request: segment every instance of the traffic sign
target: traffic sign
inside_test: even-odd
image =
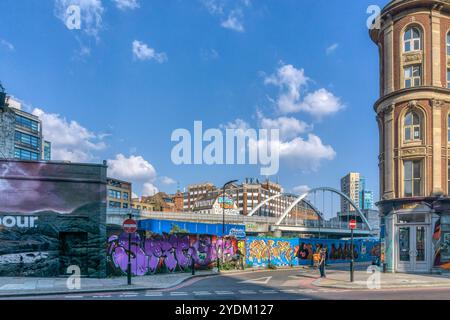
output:
[[[349,223],[349,228],[353,230],[354,229],[356,229],[357,224],[356,220],[350,220]]]
[[[135,220],[131,219],[128,219],[123,222],[123,228],[125,232],[131,234],[131,233],[135,233],[137,230],[137,222]]]

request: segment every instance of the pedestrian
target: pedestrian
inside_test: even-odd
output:
[[[322,247],[319,253],[319,265],[320,277],[322,278],[326,278],[325,268],[326,262],[326,248],[324,247]]]
[[[236,254],[238,258],[238,263],[237,267],[239,267],[243,269],[243,255],[240,249],[238,248],[236,252]]]

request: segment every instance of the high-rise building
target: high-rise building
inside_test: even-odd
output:
[[[341,179],[341,192],[348,196],[359,208],[360,202],[360,193],[361,189],[360,186],[361,178],[360,173],[352,172]],[[341,212],[354,212],[355,208],[351,205],[349,201],[341,197]]]
[[[36,116],[30,113],[23,111],[21,103],[16,99],[9,97],[6,104],[0,110],[0,157],[10,159],[28,160],[37,161],[46,160],[46,156],[51,154],[51,144],[43,140],[42,131],[42,125],[40,119]]]
[[[450,265],[450,246],[441,245],[448,242],[450,231],[450,36],[450,2],[439,0],[395,0],[389,2],[370,31],[370,36],[377,46],[380,57],[380,97],[374,104],[379,130],[379,164],[381,201],[377,204],[381,215],[382,258],[386,264],[388,271],[399,272],[430,272],[435,268],[442,271]]]
[[[351,172],[341,179],[341,192],[348,196],[354,203],[358,209],[373,209],[374,204],[373,201],[373,191],[366,189],[366,179],[359,173],[355,172]],[[349,201],[341,197],[341,214],[350,213],[354,214],[355,208],[351,205]]]

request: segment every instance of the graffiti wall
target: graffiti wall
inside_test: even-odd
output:
[[[214,266],[218,256],[222,258],[222,250],[224,254],[225,261],[230,261],[237,251],[238,243],[237,239],[225,239],[222,243],[222,239],[216,236],[206,235],[180,234],[165,234],[161,235],[143,232],[134,233],[131,239],[131,257],[132,271],[133,275],[138,276],[147,275],[157,273],[190,271],[193,260],[196,269],[208,269]],[[129,239],[128,235],[116,229],[110,229],[108,232],[108,245],[107,256],[108,273],[114,275],[122,275],[126,273],[128,260],[129,244]]]
[[[270,263],[279,266],[286,266],[309,265],[313,263],[313,255],[319,251],[321,247],[327,248],[327,262],[330,264],[348,262],[351,257],[351,244],[350,240],[312,239],[284,238],[268,238],[248,237],[246,243],[246,258],[247,264],[256,267],[262,267],[266,266]],[[354,240],[354,257],[357,262],[371,261],[380,254],[380,243],[378,240],[360,239]]]
[[[98,277],[106,276],[106,253],[104,249],[106,234],[106,167],[102,165],[92,165],[14,161],[0,160],[0,276],[55,276],[66,274],[68,265],[78,265],[83,275]]]

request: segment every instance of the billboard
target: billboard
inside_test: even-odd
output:
[[[104,251],[106,232],[106,166],[100,165],[77,164],[53,162],[39,162],[8,160],[0,160],[0,276],[55,276],[66,274],[68,265],[79,265],[83,275],[96,276],[105,276],[105,255]]]

